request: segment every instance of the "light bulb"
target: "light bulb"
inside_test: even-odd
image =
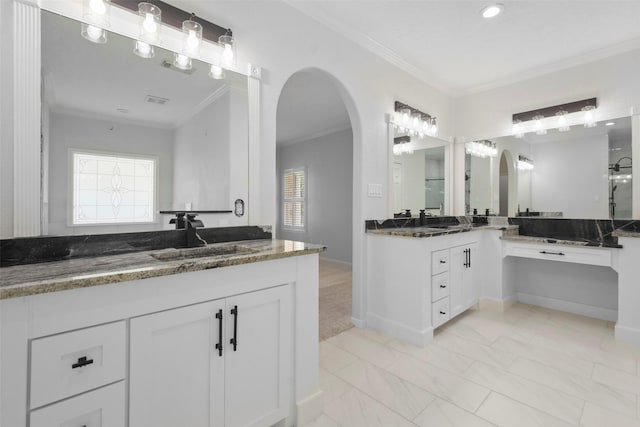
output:
[[[156,22],[155,21],[154,16],[150,13],[145,13],[145,18],[143,22],[143,29],[148,33],[153,33],[157,32],[158,26]]]
[[[135,47],[133,52],[138,56],[144,58],[153,58],[154,56],[154,51],[153,46],[147,43],[140,41],[137,40],[135,43]]]
[[[225,44],[225,45],[222,56],[222,60],[224,64],[228,64],[229,65],[233,63],[234,57],[234,53],[231,45],[227,44]]]
[[[224,79],[225,77],[225,73],[223,68],[219,66],[211,64],[209,76],[214,79]]]
[[[198,38],[195,31],[193,30],[189,30],[189,31],[186,42],[188,50],[194,51],[198,48],[199,42]]]
[[[422,130],[425,134],[426,133],[429,131],[429,125],[428,120],[424,120],[422,124]]]
[[[106,13],[106,6],[103,0],[90,0],[89,5],[92,12],[99,15],[102,15]]]
[[[193,67],[192,66],[191,58],[186,55],[185,55],[177,53],[175,54],[174,65],[178,68],[184,70],[189,70]]]

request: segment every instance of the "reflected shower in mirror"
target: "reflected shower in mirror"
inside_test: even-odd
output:
[[[209,64],[193,60],[193,69],[183,70],[173,65],[174,54],[156,46],[151,59],[134,55],[134,40],[108,32],[106,44],[91,43],[80,36],[80,24],[76,21],[42,10],[42,59],[43,197],[43,233],[56,235],[143,231],[168,228],[168,219],[159,214],[159,210],[232,210],[233,200],[248,198],[248,109],[246,76],[227,71],[225,80],[209,78]],[[204,220],[206,226],[245,223],[246,219],[230,215]]]
[[[513,154],[513,162],[517,164],[517,205],[509,203],[509,215],[550,216],[560,216],[570,218],[605,218],[626,219],[632,216],[631,203],[633,166],[631,160],[632,129],[630,117],[599,122],[596,127],[588,128],[573,126],[569,132],[560,132],[554,129],[549,130],[546,135],[528,134],[519,139],[512,136],[494,138],[499,151],[508,150]],[[499,173],[497,164],[492,167],[492,186],[496,189]],[[497,194],[492,203],[494,209],[501,205]]]

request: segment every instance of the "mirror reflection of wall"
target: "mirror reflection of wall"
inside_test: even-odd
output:
[[[143,231],[168,228],[168,218],[162,218],[157,211],[178,209],[209,210],[230,210],[235,199],[247,199],[248,108],[246,76],[227,71],[227,78],[221,81],[210,78],[207,64],[194,60],[192,70],[180,70],[173,66],[173,53],[156,47],[154,58],[143,59],[133,54],[133,40],[113,33],[107,33],[107,44],[92,43],[80,37],[80,23],[42,10],[43,156],[43,234],[77,234]],[[80,174],[73,174],[73,153],[78,151],[104,155],[105,160],[95,176],[91,176],[86,166]],[[108,156],[152,159],[156,165],[150,177],[130,170]],[[223,216],[211,216],[204,220],[206,226],[226,225],[246,223],[246,217],[239,219],[231,214]]]
[[[493,160],[489,157],[483,158],[466,154],[465,157],[465,215],[473,214],[474,210],[479,214],[484,214],[486,210],[491,208],[491,163]]]
[[[508,149],[517,161],[519,155],[531,160],[533,168],[517,168],[517,208],[509,207],[509,215],[524,214],[540,215],[547,216],[561,216],[569,218],[631,218],[631,178],[632,173],[631,154],[631,119],[627,117],[598,123],[593,129],[574,125],[569,132],[560,132],[551,128],[546,135],[526,134],[521,140],[511,136],[492,139],[500,150]],[[492,176],[500,177],[499,164],[492,166]],[[500,198],[497,194],[492,203],[494,209],[500,209]],[[494,178],[493,185],[498,185],[499,179]]]

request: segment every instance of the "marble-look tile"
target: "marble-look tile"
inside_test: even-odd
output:
[[[518,359],[511,367],[509,371],[522,377],[583,400],[592,402],[625,415],[636,416],[636,395],[598,383],[588,378],[572,374],[526,359]]]
[[[430,344],[426,347],[420,347],[397,340],[392,340],[387,345],[396,350],[409,355],[415,358],[446,370],[453,373],[460,373],[465,371],[473,363],[473,359],[451,351],[436,345]]]
[[[527,335],[520,333],[510,325],[504,322],[492,320],[475,315],[475,311],[469,311],[453,321],[450,326],[446,327],[445,331],[456,335],[464,339],[476,342],[480,344],[491,345],[497,339],[502,336],[507,336],[523,340],[527,339]]]
[[[518,356],[524,358],[537,361],[544,364],[566,371],[570,373],[590,378],[594,367],[594,363],[586,360],[580,359],[559,351],[528,343],[507,337],[500,337],[493,343],[491,347],[498,352],[507,352]]]
[[[339,424],[327,415],[326,414],[322,414],[322,415],[312,422],[304,425],[303,427],[341,427]]]
[[[335,374],[349,383],[401,415],[410,420],[416,417],[430,403],[434,400],[434,396],[422,389],[402,379],[379,367],[363,361],[356,361]]]
[[[400,357],[401,353],[389,348],[381,343],[365,338],[354,332],[348,330],[327,340],[328,342],[345,350],[380,367],[385,367],[391,364]]]
[[[409,356],[404,355],[386,369],[401,378],[406,380],[438,396],[472,412],[476,410],[490,391],[486,388],[473,383],[457,375],[448,372],[437,367],[413,358]]]
[[[322,391],[325,404],[339,398],[351,389],[352,386],[336,376],[321,368],[319,371],[319,386]]]
[[[559,418],[570,423],[578,424],[584,402],[583,400],[522,377],[479,362],[475,362],[466,372],[465,378],[492,390],[525,404]]]
[[[593,371],[592,379],[597,382],[617,389],[622,390],[638,395],[640,395],[640,377],[637,375],[631,375],[627,372],[605,366],[597,363]]]
[[[340,398],[332,402],[325,406],[325,413],[340,425],[347,427],[415,427],[415,425],[398,414],[389,409],[381,403],[356,389],[352,389]]]
[[[605,426],[618,427],[640,427],[640,419],[633,417],[628,417],[601,407],[590,402],[586,402],[583,413],[580,425],[586,427],[601,427]]]
[[[444,400],[438,398],[433,402],[419,415],[412,421],[420,427],[491,427],[494,425],[479,417]]]
[[[515,354],[505,351],[494,351],[491,347],[467,340],[446,331],[445,331],[434,337],[434,344],[448,350],[465,356],[474,360],[483,362],[490,365],[503,369],[508,368],[516,358]]]
[[[319,343],[319,363],[321,368],[332,373],[342,368],[355,361],[356,357],[327,341],[323,341]]]
[[[390,336],[378,331],[370,329],[360,328],[355,327],[351,329],[351,333],[353,333],[362,337],[379,343],[384,344],[392,340],[394,338]]]
[[[511,427],[515,426],[522,427],[569,427],[577,425],[568,423],[560,419],[526,405],[494,392],[492,392],[475,414],[500,427]]]

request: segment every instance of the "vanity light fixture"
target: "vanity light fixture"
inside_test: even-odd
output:
[[[236,47],[234,39],[232,35],[231,29],[227,29],[224,35],[221,35],[218,39],[218,44],[223,45],[223,50],[221,64],[222,66],[227,68],[231,67],[236,64]]]
[[[496,157],[497,155],[497,148],[495,143],[489,140],[480,140],[478,141],[473,141],[465,143],[465,152],[470,155],[481,158]]]
[[[525,156],[519,155],[518,158],[517,164],[517,168],[520,170],[529,171],[533,169],[534,167],[533,165],[533,161]]]
[[[394,138],[393,154],[397,156],[404,154],[412,154],[414,150],[413,151],[413,146],[411,143],[411,136],[402,136]]]
[[[110,25],[109,16],[110,0],[83,0],[83,17],[86,23],[103,28],[108,28]]]
[[[182,54],[178,53],[174,53],[174,60],[173,65],[179,69],[182,70],[191,70],[192,68],[192,60],[189,56]]]
[[[106,31],[99,27],[90,24],[82,23],[81,26],[81,33],[82,37],[91,42],[99,44],[103,44],[107,42],[107,38]]]
[[[545,134],[547,129],[556,128],[561,131],[565,131],[570,130],[570,123],[578,123],[582,120],[586,127],[591,127],[595,125],[595,110],[597,107],[597,98],[591,98],[564,104],[552,106],[515,114],[512,115],[513,130],[512,132],[514,136],[521,137],[527,132],[535,131],[538,134]],[[581,119],[573,116],[580,114],[586,116]],[[557,118],[555,121],[549,118]]]
[[[437,136],[438,132],[437,118],[398,101],[395,101],[395,112],[389,115],[389,121],[399,133],[406,133],[410,136],[417,136],[422,138],[426,135]]]
[[[148,43],[141,41],[137,40],[134,42],[134,46],[133,53],[142,58],[152,58],[155,56],[154,47]]]
[[[183,53],[187,55],[192,56],[198,55],[200,51],[200,47],[202,39],[202,26],[197,22],[193,20],[195,15],[192,15],[190,19],[183,21],[182,25],[183,39]]]
[[[161,15],[162,13],[160,8],[153,4],[145,2],[138,3],[138,14],[140,18],[140,29],[141,27],[140,39],[147,43],[154,43],[158,41],[162,22]]]
[[[217,80],[224,79],[226,76],[224,69],[222,67],[215,65],[212,64],[210,67],[209,77],[210,77]]]
[[[481,12],[483,17],[487,19],[492,18],[498,15],[503,11],[504,7],[504,5],[500,3],[496,3],[498,4],[494,4],[484,7]]]

